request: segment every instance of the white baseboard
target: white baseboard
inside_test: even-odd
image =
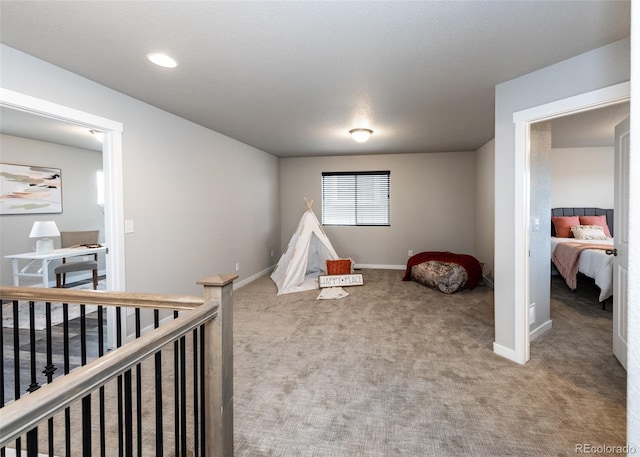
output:
[[[515,362],[517,362],[515,351],[509,348],[503,346],[495,342],[493,344],[493,349],[496,354],[503,357]]]
[[[548,331],[552,328],[552,322],[553,321],[549,320],[537,327],[533,330],[530,331],[530,341],[534,341],[534,340]]]
[[[234,282],[233,289],[234,290],[235,290],[248,284],[270,273],[275,267],[275,265],[273,265],[259,272],[240,281]]]
[[[494,289],[494,282],[486,276],[483,276],[483,280],[485,285],[486,285],[492,289]]]
[[[406,265],[393,265],[373,264],[354,264],[354,269],[376,269],[399,270],[404,270],[406,269]]]

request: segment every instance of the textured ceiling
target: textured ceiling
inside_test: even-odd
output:
[[[244,2],[114,2],[110,1],[34,2],[0,2],[0,42],[278,156],[425,152],[475,150],[494,136],[494,85],[629,36],[630,3],[625,1],[516,1]],[[151,65],[144,56],[153,51],[166,51],[180,63],[176,69],[168,70]],[[363,125],[376,131],[368,143],[356,144],[346,132]]]

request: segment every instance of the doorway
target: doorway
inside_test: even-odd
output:
[[[124,219],[123,196],[122,167],[122,133],[123,127],[121,123],[68,107],[0,87],[0,107],[16,110],[51,119],[104,132],[104,139],[102,152],[105,189],[104,214],[105,218],[105,242],[108,248],[108,255],[106,256],[107,290],[116,291],[125,291],[124,235],[123,224]],[[108,325],[108,343],[110,347],[114,347],[116,329],[114,325]],[[115,310],[110,310],[113,314],[107,316],[108,322],[115,323]]]
[[[529,261],[531,232],[533,221],[550,215],[532,215],[530,210],[531,194],[530,155],[530,128],[532,124],[572,114],[629,101],[630,97],[630,84],[626,82],[620,84],[514,113],[515,135],[515,147],[516,169],[521,171],[515,173],[516,187],[516,201],[523,201],[522,211],[516,213],[515,227],[520,227],[516,241],[516,254],[520,261],[521,267],[516,269],[516,284],[521,286],[516,287],[517,301],[520,305],[516,307],[515,320],[515,358],[520,363],[526,363],[530,357],[530,340],[529,309],[531,294],[531,282]]]

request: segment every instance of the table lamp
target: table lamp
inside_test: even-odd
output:
[[[54,221],[35,221],[29,236],[31,238],[40,238],[36,243],[36,254],[46,254],[52,252],[54,248],[54,243],[49,237],[56,236],[60,236],[60,233]]]

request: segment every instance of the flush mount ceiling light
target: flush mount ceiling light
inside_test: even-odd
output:
[[[367,141],[373,132],[371,129],[365,128],[356,128],[349,131],[355,141],[359,143],[363,143]]]
[[[177,62],[166,54],[158,53],[150,53],[146,55],[148,59],[155,64],[167,68],[174,68],[177,66]]]

